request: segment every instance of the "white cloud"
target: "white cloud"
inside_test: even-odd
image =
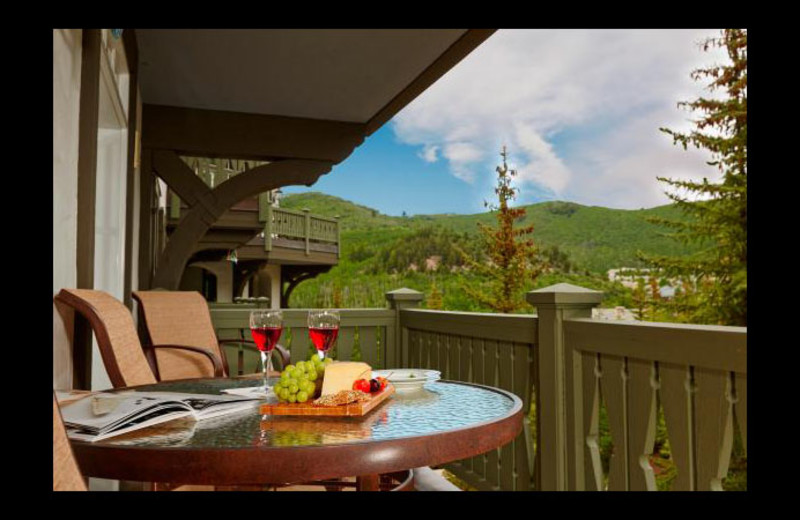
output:
[[[505,143],[518,165],[522,203],[534,193],[581,202],[628,208],[646,207],[669,202],[655,176],[712,177],[715,172],[703,162],[708,158],[699,152],[686,152],[672,145],[669,137],[658,131],[659,126],[687,130],[689,114],[678,110],[675,103],[708,94],[703,84],[692,81],[688,75],[693,69],[726,59],[721,51],[703,53],[695,44],[719,32],[711,30],[500,30],[394,118],[393,130],[402,142],[421,147],[420,157],[429,162],[443,156],[452,174],[468,183],[493,177],[500,147]]]
[[[421,151],[417,154],[420,158],[429,163],[435,163],[438,159],[438,151],[440,147],[436,145],[425,145]]]
[[[446,143],[443,150],[443,155],[449,162],[452,173],[457,177],[467,182],[472,182],[474,179],[474,172],[471,166],[481,160],[483,153],[480,147],[470,142],[462,141]]]

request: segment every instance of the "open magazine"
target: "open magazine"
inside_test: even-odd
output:
[[[69,438],[94,442],[125,433],[180,418],[189,417],[198,421],[251,409],[260,403],[258,398],[229,395],[188,394],[169,392],[133,392],[120,394],[98,393],[61,407],[61,411]]]

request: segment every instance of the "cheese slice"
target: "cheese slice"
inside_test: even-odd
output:
[[[372,370],[370,366],[363,362],[333,362],[325,368],[321,396],[334,394],[342,390],[352,390],[353,383],[359,379],[370,379]]]

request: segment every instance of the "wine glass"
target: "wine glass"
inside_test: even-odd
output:
[[[318,352],[320,360],[324,360],[327,352],[332,348],[336,341],[338,335],[340,319],[338,310],[323,309],[325,310],[310,310],[308,316],[308,325],[309,335],[311,340]]]
[[[282,311],[278,310],[255,310],[250,312],[250,328],[253,339],[261,355],[264,378],[264,385],[267,392],[273,388],[268,385],[268,375],[272,370],[272,364],[271,355],[272,351],[279,340],[282,333],[283,323]]]

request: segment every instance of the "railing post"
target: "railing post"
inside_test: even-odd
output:
[[[565,342],[563,324],[566,318],[591,317],[592,309],[600,303],[604,293],[564,283],[529,292],[526,297],[528,302],[537,308],[538,318],[538,337],[536,343],[536,412],[538,473],[537,478],[538,489],[543,491],[566,490],[578,490],[584,488],[583,465],[582,419],[581,392],[576,390],[575,385],[580,385],[580,360],[578,355],[574,355]]]
[[[272,234],[273,216],[272,205],[267,203],[265,210],[265,216],[264,239],[264,250],[268,252],[272,250]]]
[[[262,222],[266,220],[267,212],[268,208],[271,207],[271,203],[269,194],[271,192],[264,192],[258,195],[258,199],[259,221]]]
[[[310,209],[304,207],[302,210],[304,214],[304,226],[305,248],[305,255],[308,256],[310,255]]]
[[[337,259],[340,258],[341,246],[341,224],[339,215],[335,215],[334,217],[336,220],[336,235],[337,255]]]
[[[404,309],[417,307],[423,298],[423,294],[416,290],[404,288],[386,292],[386,298],[389,303],[391,309],[395,310],[395,315],[394,366],[393,368],[403,368],[408,362],[408,335],[400,320],[400,311]],[[386,368],[390,368],[387,363]]]

